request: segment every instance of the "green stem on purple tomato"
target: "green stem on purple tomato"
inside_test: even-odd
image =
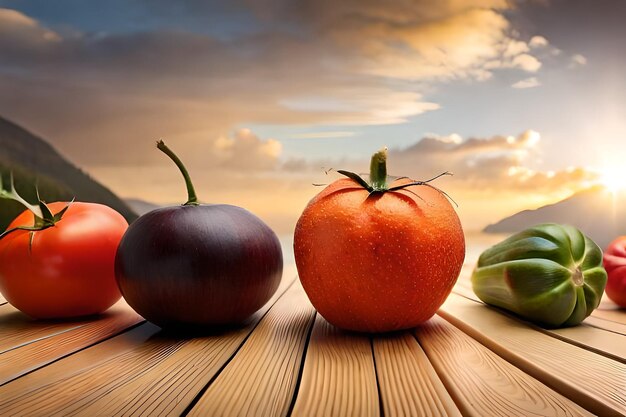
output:
[[[157,148],[167,155],[177,166],[181,172],[184,178],[186,184],[188,195],[188,201],[182,205],[199,205],[195,190],[188,172],[181,160],[177,156],[164,142],[163,140],[157,140]]]

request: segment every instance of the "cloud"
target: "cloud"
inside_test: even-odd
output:
[[[403,79],[432,79],[485,78],[482,63],[499,56],[499,46],[507,37],[508,22],[503,16],[492,10],[481,9],[467,11],[428,22],[418,22],[395,26],[389,24],[373,25],[360,28],[365,33],[367,41],[360,41],[358,32],[353,33],[354,41],[361,50],[362,71],[375,75]],[[349,35],[344,33],[344,38]]]
[[[525,53],[529,52],[530,48],[528,43],[522,41],[511,39],[507,44],[504,51],[503,55],[506,57],[514,57],[519,55]]]
[[[0,8],[0,47],[4,50],[10,49],[13,43],[22,46],[29,46],[36,49],[41,46],[53,44],[58,42],[62,39],[58,34],[39,25],[37,21],[18,11],[4,8]]]
[[[542,150],[541,136],[539,132],[529,129],[516,136],[510,135],[497,135],[485,138],[478,137],[462,138],[459,134],[439,135],[430,133],[407,147],[389,149],[389,175],[408,176],[417,180],[424,180],[445,171],[454,172],[454,178],[441,180],[451,189],[461,193],[472,192],[496,193],[501,192],[544,192],[548,195],[580,189],[585,182],[594,180],[598,175],[583,168],[570,169],[559,171],[541,171],[531,166],[538,165]],[[322,167],[362,172],[369,165],[367,160],[328,160],[308,161],[302,159],[287,161],[281,168],[293,172],[308,172],[318,175],[312,182],[321,183],[328,182]]]
[[[447,137],[425,137],[409,147],[390,150],[389,156],[390,166],[394,167],[395,175],[406,175],[418,179],[429,178],[441,172],[448,171],[454,172],[455,177],[447,182],[448,186],[456,190],[484,190],[490,192],[528,191],[550,193],[579,189],[584,182],[594,180],[597,175],[582,168],[551,172],[544,172],[533,169],[529,166],[535,164],[541,151],[541,137],[539,133],[529,129],[516,136],[504,136],[498,135],[487,138],[470,138],[459,141],[458,135],[452,135],[452,140]]]
[[[425,137],[416,143],[402,150],[402,154],[417,155],[421,153],[426,153],[432,156],[459,157],[471,159],[477,157],[488,158],[493,154],[499,155],[506,152],[519,151],[526,151],[535,147],[540,142],[540,136],[536,131],[528,130],[517,136],[495,136],[488,138],[469,138],[464,140],[457,134],[453,134],[446,136],[429,136]]]
[[[452,133],[448,135],[439,135],[435,133],[425,133],[424,138],[428,140],[432,140],[448,144],[451,143],[455,144],[459,144],[463,142],[463,138],[457,133]]]
[[[335,124],[360,125],[376,125],[400,123],[415,115],[438,109],[439,105],[435,103],[424,101],[421,94],[408,91],[395,91],[384,87],[353,86],[349,87],[336,87],[332,92],[328,90],[326,95],[319,95],[326,91],[320,88],[315,95],[297,96],[284,100],[279,103],[284,108],[297,113],[306,113],[330,120]]]
[[[308,200],[318,191],[310,183],[331,181],[321,167],[347,168],[362,171],[369,161],[329,158],[318,161],[288,155],[279,141],[235,128],[242,125],[273,124],[306,126],[326,136],[346,136],[357,125],[397,124],[441,107],[428,96],[441,84],[455,80],[483,81],[498,75],[499,70],[535,72],[542,66],[538,38],[522,39],[507,16],[513,3],[503,0],[461,0],[396,2],[384,3],[373,0],[261,0],[253,2],[235,2],[219,12],[244,11],[251,23],[242,31],[221,37],[185,28],[103,33],[55,31],[21,12],[0,8],[0,113],[18,121],[54,143],[62,152],[120,194],[170,203],[182,190],[180,179],[170,164],[154,147],[154,140],[162,137],[184,159],[199,192],[209,201],[242,205],[272,221],[281,230],[288,229]],[[428,136],[405,148],[390,150],[392,173],[426,179],[446,170],[455,171],[454,181],[442,179],[452,190],[475,189],[511,190],[535,182],[551,187],[558,175],[548,179],[522,170],[539,150],[540,137],[530,131],[520,135],[465,139],[457,134]],[[193,13],[195,18],[212,11],[205,2],[187,0],[182,2],[153,2],[166,17],[176,8],[176,16]],[[325,125],[344,125],[329,133]],[[510,167],[517,167],[519,174],[509,176]]]
[[[339,138],[352,137],[356,135],[356,132],[352,131],[321,131],[317,132],[312,132],[302,133],[296,134],[290,137],[290,139],[318,139]]]
[[[527,54],[521,54],[514,57],[510,65],[515,68],[519,68],[525,71],[530,72],[537,72],[542,65],[540,61],[535,57],[531,55]]]
[[[524,89],[536,87],[541,85],[540,81],[535,77],[531,77],[518,81],[511,85],[513,88],[520,89]]]
[[[511,7],[509,1],[497,0],[396,2],[383,5],[374,0],[336,2],[304,0],[266,0],[248,3],[236,2],[219,10],[223,13],[249,12],[253,20],[246,31],[223,38],[183,29],[169,29],[120,33],[56,32],[32,18],[11,9],[0,9],[0,78],[1,82],[0,111],[50,137],[64,151],[87,166],[113,163],[111,141],[126,144],[128,158],[145,159],[135,144],[141,131],[146,136],[184,138],[191,143],[203,142],[202,136],[226,134],[240,123],[322,124],[378,124],[401,123],[421,113],[438,109],[440,104],[429,101],[418,85],[408,88],[404,81],[440,81],[468,78],[480,81],[490,78],[498,68],[514,67],[531,71],[540,66],[523,41],[519,41],[504,13]],[[211,10],[201,2],[189,0],[174,4],[159,1],[150,11],[199,18]],[[81,151],[77,144],[83,144],[88,136],[96,150]],[[502,61],[502,65],[486,68],[489,61]]]
[[[250,130],[245,128],[237,130],[232,136],[220,136],[213,143],[212,149],[215,165],[219,165],[222,169],[235,170],[266,170],[276,168],[278,160],[282,151],[282,144],[278,141],[274,139],[270,139],[262,140]]]
[[[547,47],[549,44],[548,40],[545,37],[536,35],[531,38],[528,44],[531,48],[540,48]]]
[[[573,54],[570,59],[570,63],[569,67],[572,68],[581,67],[579,66],[584,66],[588,63],[587,58],[580,54]]]

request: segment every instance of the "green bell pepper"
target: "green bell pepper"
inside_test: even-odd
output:
[[[607,274],[602,264],[602,252],[598,245],[580,231],[571,226],[548,223],[538,225],[516,234],[495,245],[481,254],[472,276],[472,284],[475,294],[484,302],[510,311],[530,321],[546,327],[561,327],[577,325],[585,319],[599,305],[607,280]]]

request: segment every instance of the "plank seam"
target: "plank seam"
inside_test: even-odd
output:
[[[58,331],[41,337],[24,342],[1,351],[0,350],[0,355],[11,351],[28,345],[34,343],[53,337],[57,336],[70,331],[76,330],[85,326],[89,323],[84,324]]]
[[[186,417],[199,401],[211,385],[234,358],[261,322],[274,306],[286,293],[295,283],[297,279],[294,279],[274,301],[253,326],[249,333],[245,336],[229,358],[228,358],[196,395],[183,411],[180,415],[180,417]]]
[[[311,322],[307,331],[307,337],[305,343],[297,378],[296,383],[292,397],[286,416],[291,416],[293,412],[296,402],[300,388],[303,373],[307,354],[313,329],[316,319],[318,313],[315,311],[312,318]]]
[[[380,417],[384,417],[384,413],[383,396],[382,396],[378,370],[375,352],[374,351],[374,344],[373,337],[370,336],[370,344],[376,380],[377,392],[378,393],[379,413]]]
[[[480,331],[469,326],[462,326],[462,322],[457,318],[446,312],[439,312],[439,316],[458,329],[503,359],[548,387],[574,402],[596,415],[624,415],[619,413],[610,405],[606,405],[596,394],[592,393],[579,391],[570,381],[563,378],[562,376],[549,373],[532,359],[522,356],[520,353],[507,349],[497,341],[488,336],[483,336]]]
[[[614,330],[608,329],[589,323],[585,323],[585,325],[601,330],[609,332],[622,336],[626,336],[624,333]],[[616,324],[620,324],[622,323],[618,323]],[[615,323],[617,322],[612,322]]]
[[[433,362],[432,357],[429,353],[429,351],[424,348],[421,343],[415,332],[411,332],[412,337],[414,338],[424,353],[430,363],[436,374],[439,379],[448,393],[449,397],[452,399],[460,413],[465,416],[468,415],[472,415],[471,411],[466,405],[461,398],[456,395],[454,391],[450,387],[450,381],[448,380],[444,370],[439,368],[437,361]]]
[[[624,322],[622,322],[615,320],[609,319],[605,317],[602,317],[591,314],[596,319],[622,325],[624,325]],[[612,310],[605,310],[597,309],[593,311],[595,312],[598,311],[614,311]],[[614,310],[617,311],[619,310]]]
[[[110,335],[96,342],[72,351],[67,353],[52,360],[46,363],[22,373],[16,377],[0,383],[0,387],[1,387],[24,376],[43,368],[65,358],[95,346],[108,340],[118,336],[124,333],[140,326],[147,322],[143,320],[124,329]]]
[[[626,364],[626,358],[621,357],[601,350],[585,344],[550,331],[550,330],[534,324],[516,315],[512,314],[505,310],[491,306],[481,301],[478,301],[472,298],[457,292],[453,291],[454,294],[468,300],[486,307],[505,316],[520,322],[532,329],[552,338],[582,349],[605,357]],[[599,330],[605,331],[623,336],[621,333],[594,326],[588,323],[584,323],[587,326],[593,327]],[[466,331],[453,323],[442,314],[436,313],[467,334]]]

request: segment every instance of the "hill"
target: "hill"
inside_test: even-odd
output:
[[[108,189],[93,179],[87,174],[60,155],[50,144],[14,123],[0,117],[0,173],[6,185],[9,180],[9,174],[13,172],[17,191],[28,200],[32,202],[36,201],[34,186],[37,182],[41,196],[45,201],[68,200],[75,196],[77,201],[96,202],[110,206],[119,212],[130,222],[137,217],[136,213],[124,202]],[[4,200],[0,206],[0,228],[3,230],[13,218],[23,210],[19,204]]]
[[[485,228],[484,231],[488,233],[513,233],[539,223],[550,222],[569,224],[577,227],[590,237],[604,249],[613,238],[622,235],[626,235],[626,190],[614,194],[599,185],[575,194],[568,198],[554,204],[544,206],[534,210],[526,210],[515,214]]]

